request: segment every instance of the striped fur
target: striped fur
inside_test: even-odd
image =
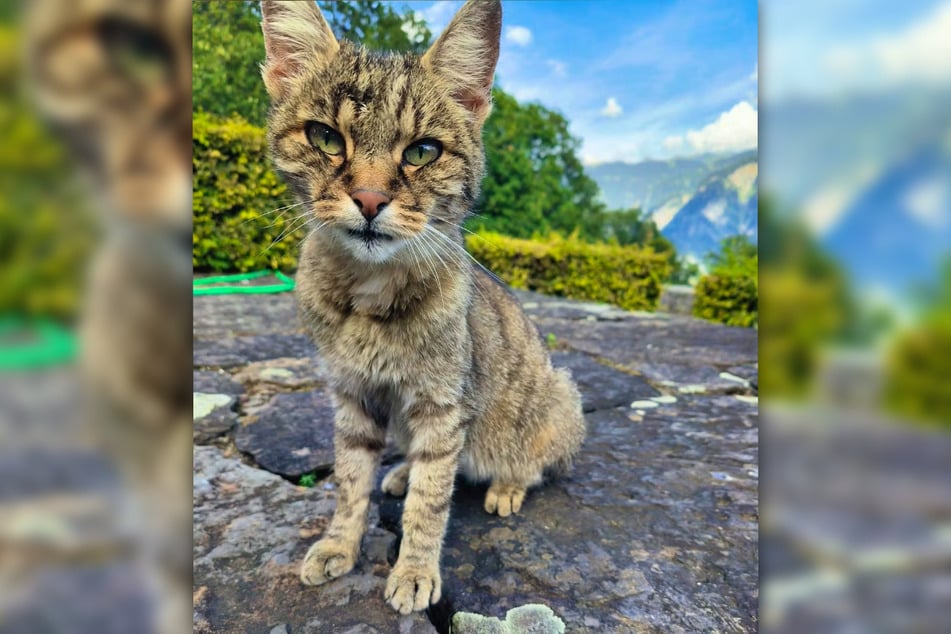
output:
[[[459,226],[477,198],[485,167],[480,128],[490,109],[490,88],[498,51],[501,9],[498,2],[467,2],[426,56],[373,53],[346,42],[327,47],[327,26],[315,9],[295,7],[293,33],[285,37],[274,31],[288,17],[286,4],[263,2],[265,36],[272,42],[302,41],[304,27],[309,28],[323,53],[301,55],[269,43],[264,77],[279,77],[279,85],[269,85],[272,99],[268,137],[274,164],[307,207],[312,229],[303,246],[297,284],[302,319],[332,370],[337,411],[335,423],[335,472],[338,483],[338,507],[325,535],[308,551],[300,575],[306,584],[320,584],[344,574],[354,566],[366,526],[368,501],[387,432],[394,436],[407,458],[384,478],[383,489],[393,495],[406,495],[401,552],[384,591],[388,602],[401,613],[424,609],[440,598],[439,560],[456,472],[460,470],[475,480],[491,482],[485,501],[486,511],[504,516],[519,511],[528,488],[541,482],[545,469],[568,467],[585,434],[579,394],[567,373],[554,370],[535,329],[512,295],[466,256]],[[371,225],[393,239],[368,243],[350,235],[366,223],[349,194],[358,188],[383,192],[391,200]],[[342,135],[346,151],[335,157],[310,145],[305,128],[312,120],[330,126]],[[440,140],[444,152],[434,163],[415,169],[400,160],[407,145],[424,138]]]

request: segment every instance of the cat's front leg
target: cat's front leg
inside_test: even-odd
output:
[[[448,519],[454,481],[459,457],[465,439],[458,404],[424,400],[415,403],[408,415],[412,439],[407,459],[410,465],[409,488],[402,518],[403,536],[398,560],[387,582],[385,597],[392,607],[403,614],[425,609],[439,600],[441,593],[441,578],[439,570],[441,547]]]
[[[301,568],[301,579],[307,585],[319,585],[352,571],[358,556],[362,537],[366,529],[369,501],[381,452],[385,445],[386,427],[376,423],[364,410],[357,398],[337,392],[339,406],[336,413],[334,442],[335,454],[334,472],[337,485],[337,506],[332,520],[324,536],[309,549]]]

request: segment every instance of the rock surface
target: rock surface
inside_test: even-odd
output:
[[[332,414],[319,357],[297,325],[293,294],[270,296],[266,303],[248,296],[195,297],[196,391],[233,397],[238,424],[212,445],[195,448],[195,628],[216,632],[445,632],[457,611],[503,619],[509,610],[527,604],[547,605],[571,632],[754,631],[758,628],[756,331],[725,327],[681,316],[627,312],[613,307],[516,292],[552,352],[554,365],[570,368],[582,393],[590,432],[572,473],[530,493],[520,514],[505,519],[487,515],[482,508],[485,487],[458,481],[443,556],[444,599],[425,615],[399,616],[382,602],[383,586],[398,549],[402,501],[376,492],[371,500],[370,525],[356,570],[320,588],[304,587],[296,577],[301,558],[329,521],[336,500],[332,477]],[[317,472],[313,489],[294,486],[302,472]],[[243,388],[238,394],[221,372]]]

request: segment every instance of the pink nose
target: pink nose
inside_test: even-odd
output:
[[[360,189],[351,193],[351,197],[358,206],[362,214],[368,221],[372,221],[383,209],[390,201],[389,197],[378,191],[364,189]]]

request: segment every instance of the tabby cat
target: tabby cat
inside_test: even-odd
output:
[[[113,461],[122,475],[125,530],[133,534],[136,560],[142,562],[156,601],[154,623],[138,625],[137,631],[184,632],[193,618],[188,593],[191,582],[192,353],[191,348],[191,4],[185,0],[32,0],[25,4],[25,58],[29,89],[39,114],[64,144],[76,169],[86,180],[91,205],[97,212],[99,240],[88,271],[80,322],[82,414],[91,441]]]
[[[585,432],[579,394],[568,373],[554,369],[534,327],[511,294],[465,255],[460,225],[477,198],[485,167],[481,128],[491,109],[491,87],[499,50],[501,3],[471,0],[462,7],[436,43],[424,55],[375,53],[336,38],[314,2],[262,2],[266,57],[262,75],[271,99],[268,136],[273,162],[312,217],[311,230],[302,248],[297,283],[301,317],[331,369],[335,401],[335,473],[338,484],[338,507],[324,536],[308,551],[301,569],[302,582],[317,586],[352,570],[366,529],[369,498],[388,428],[407,457],[381,483],[385,493],[406,497],[401,551],[385,587],[385,599],[402,614],[424,609],[441,598],[439,559],[457,469],[475,480],[490,482],[484,505],[487,512],[507,516],[520,510],[528,488],[541,482],[545,470],[564,470],[578,451]]]

